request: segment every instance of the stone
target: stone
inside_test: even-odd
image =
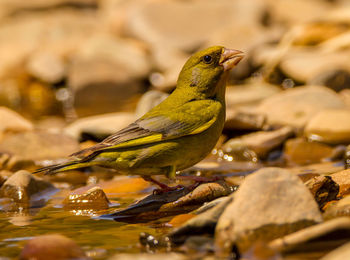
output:
[[[149,111],[154,107],[160,103],[168,97],[168,94],[165,93],[160,91],[155,90],[151,90],[147,92],[140,98],[140,99],[137,105],[135,113],[135,118],[139,118]]]
[[[327,254],[319,260],[340,260],[349,259],[350,257],[350,242],[349,242],[347,243],[346,243],[340,247],[339,247]]]
[[[228,205],[220,217],[216,226],[215,239],[218,249],[218,253],[224,255],[231,251],[232,245],[236,245],[240,252],[244,252],[252,246],[256,241],[268,241],[296,231],[311,225],[322,222],[322,216],[315,201],[310,192],[305,186],[299,178],[286,169],[276,168],[263,168],[246,177],[244,181],[235,193],[233,202]]]
[[[65,209],[74,210],[101,210],[108,209],[109,207],[109,201],[106,195],[103,190],[99,187],[93,187],[84,193],[80,194],[76,192],[72,192],[63,202],[64,207]]]
[[[332,89],[337,92],[339,92],[342,90],[347,89],[350,84],[350,71],[342,69],[332,69],[328,71],[323,71],[319,74],[312,78],[306,83],[309,85],[319,85],[326,86]]]
[[[350,169],[345,170],[341,171],[331,174],[330,176],[334,182],[338,184],[339,186],[339,190],[338,197],[340,198],[346,195],[349,195],[350,193]]]
[[[245,112],[246,111],[242,111],[235,109],[230,109],[226,111],[226,119],[225,123],[224,128],[230,130],[261,130],[264,126],[266,122],[266,116],[261,114]]]
[[[306,182],[305,183],[305,184],[309,189],[314,197],[319,206],[320,209],[322,209],[324,205],[328,202],[336,199],[339,191],[339,185],[335,182],[334,182],[330,176],[316,176]]]
[[[267,118],[267,123],[275,125],[286,125],[293,126],[297,128],[301,128],[305,126],[311,118],[323,109],[341,109],[345,107],[344,103],[336,93],[328,88],[319,86],[304,86],[291,89],[288,89],[265,99],[261,104],[257,106],[256,111],[258,113],[264,114]]]
[[[286,141],[284,148],[284,157],[289,165],[304,165],[318,163],[322,162],[325,159],[330,158],[333,154],[334,148],[325,144],[317,142],[310,142],[302,138],[295,138]]]
[[[205,211],[192,218],[179,227],[171,231],[168,236],[173,243],[178,244],[184,243],[190,236],[207,234],[211,235],[215,233],[215,228],[219,218],[227,206],[232,202],[233,196],[221,197],[224,199],[212,208]]]
[[[29,73],[36,78],[45,82],[53,84],[63,80],[65,73],[66,68],[64,63],[62,57],[55,55],[55,53],[42,51],[44,52],[38,52],[31,55],[28,61],[26,66]]]
[[[306,126],[304,131],[304,135],[310,139],[315,140],[322,142],[331,144],[348,143],[350,142],[350,110],[344,109],[327,109],[320,112],[312,117]]]
[[[51,234],[47,235],[43,235],[32,238],[29,242],[26,243],[18,259],[24,260],[35,259],[39,260],[52,259],[60,260],[71,259],[87,259],[87,258],[83,250],[71,239],[59,234]]]
[[[269,152],[274,149],[278,147],[289,137],[293,135],[293,128],[287,126],[276,130],[270,131],[260,131],[249,134],[243,135],[239,137],[231,139],[223,145],[222,150],[226,153],[230,153],[232,144],[234,147],[236,142],[240,142],[243,145],[252,150],[261,158],[266,157]]]
[[[33,130],[33,124],[29,121],[17,113],[5,107],[0,107],[0,140],[6,132],[21,132]]]
[[[308,242],[311,242],[310,248],[316,244],[312,244],[312,241],[318,241],[317,245],[323,242],[329,244],[329,238],[335,233],[341,234],[345,236],[349,237],[350,231],[350,217],[340,217],[335,219],[311,226],[287,235],[283,237],[275,239],[268,244],[268,247],[272,250],[281,252],[295,249],[294,250],[298,251],[298,245],[302,248],[308,247]],[[332,246],[336,246],[336,242],[334,238]],[[344,239],[340,239],[340,243],[344,243]]]
[[[236,108],[243,105],[256,105],[262,101],[262,100],[280,92],[282,92],[280,88],[274,85],[266,83],[260,82],[255,82],[248,84],[231,86],[227,86],[226,91],[226,106],[228,110]]]
[[[350,54],[348,51],[329,52],[327,53],[321,52],[317,49],[305,48],[290,48],[287,53],[282,59],[279,66],[283,73],[284,73],[289,77],[296,81],[305,83],[318,76],[329,71],[329,68],[350,70],[350,66],[348,65],[346,57]]]
[[[326,205],[324,214],[323,215],[324,218],[327,219],[331,219],[340,217],[345,216],[350,217],[350,196],[348,195],[339,200],[335,201],[332,202]]]
[[[40,192],[43,192],[54,189],[54,186],[50,183],[37,177],[36,177],[27,171],[20,170],[8,178],[0,188],[0,193],[1,197],[11,198],[15,202],[24,203],[28,203],[31,199],[32,196]]]
[[[123,112],[118,112],[114,113],[111,113],[81,118],[70,124],[64,128],[63,132],[67,135],[72,137],[78,140],[82,139],[83,135],[86,135],[98,139],[102,139],[118,131],[127,126],[135,120],[135,117],[133,113]]]
[[[77,141],[70,137],[66,135],[62,134],[56,134],[47,132],[39,131],[30,131],[32,132],[27,132],[10,135],[3,139],[0,143],[0,152],[6,153],[17,156],[19,160],[27,160],[34,161],[59,159],[64,158],[71,154],[79,149],[79,145]]]

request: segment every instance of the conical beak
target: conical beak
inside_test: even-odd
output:
[[[232,49],[228,49],[224,48],[224,50],[221,56],[219,63],[224,67],[224,71],[228,71],[234,67],[243,59],[244,55],[242,51]]]

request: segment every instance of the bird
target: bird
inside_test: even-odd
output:
[[[169,191],[173,188],[152,178],[153,175],[166,175],[169,179],[174,179],[177,171],[181,171],[194,165],[206,157],[215,146],[223,130],[225,119],[225,95],[226,83],[229,73],[241,60],[244,56],[242,51],[226,48],[222,46],[213,46],[195,53],[187,60],[179,74],[175,89],[166,99],[134,122],[106,138],[100,143],[72,154],[66,162],[37,169],[34,173],[52,174],[92,166],[100,166],[115,169],[118,174],[139,175],[145,179],[158,185],[161,191]]]

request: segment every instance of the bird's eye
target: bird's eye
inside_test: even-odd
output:
[[[212,62],[212,56],[208,55],[206,55],[203,57],[203,61],[208,64]]]

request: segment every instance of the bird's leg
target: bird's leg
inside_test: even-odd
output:
[[[174,187],[169,186],[163,183],[156,180],[149,176],[142,176],[143,179],[149,182],[151,182],[159,186],[160,188],[161,189],[157,189],[153,190],[153,194],[161,194],[172,191],[176,190],[180,188],[184,188],[182,187],[184,186],[178,185]]]

